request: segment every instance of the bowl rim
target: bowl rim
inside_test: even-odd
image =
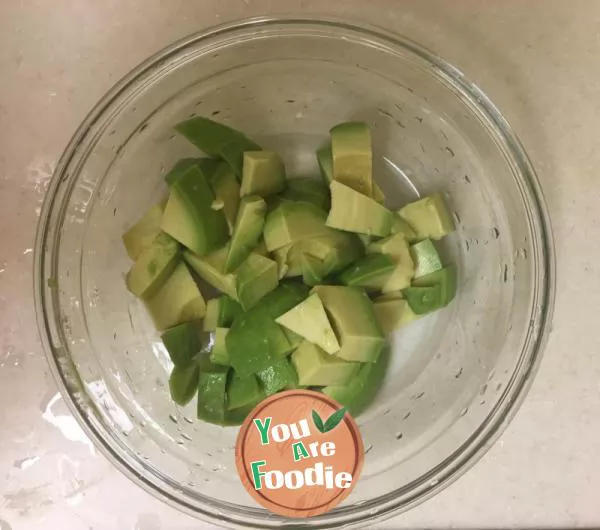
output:
[[[530,388],[548,338],[555,300],[555,255],[550,218],[536,173],[521,143],[506,119],[483,91],[457,68],[413,41],[386,29],[356,21],[332,17],[312,16],[263,16],[239,20],[215,26],[188,36],[162,49],[138,65],[113,86],[88,114],[76,131],[59,160],[44,201],[36,233],[34,263],[34,299],[39,333],[50,368],[59,389],[72,414],[97,448],[127,477],[152,495],[185,512],[213,523],[235,527],[263,528],[289,525],[300,526],[297,521],[244,513],[246,509],[235,508],[236,515],[218,510],[215,505],[198,500],[193,503],[176,496],[176,488],[171,484],[169,491],[147,477],[148,472],[136,467],[107,442],[111,434],[100,430],[90,413],[90,407],[75,399],[70,390],[69,377],[77,377],[77,371],[72,362],[66,362],[62,346],[53,344],[53,323],[49,317],[49,306],[59,316],[58,305],[54,291],[47,282],[57,270],[56,256],[46,256],[49,237],[60,230],[51,225],[58,205],[63,212],[66,206],[57,200],[61,187],[73,185],[77,174],[69,175],[67,170],[89,138],[94,126],[118,100],[134,87],[158,65],[183,52],[189,47],[211,39],[229,36],[235,32],[282,26],[303,26],[350,32],[384,43],[391,48],[400,49],[428,63],[436,74],[468,100],[481,117],[485,118],[523,178],[540,232],[536,279],[533,307],[539,308],[537,318],[530,321],[528,336],[532,340],[528,356],[522,351],[516,368],[501,398],[485,420],[461,447],[414,483],[341,513],[336,511],[301,523],[309,528],[336,528],[342,525],[351,527],[376,522],[409,509],[431,497],[452,483],[476,463],[500,435],[516,413]]]

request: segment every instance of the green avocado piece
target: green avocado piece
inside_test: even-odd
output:
[[[184,263],[179,263],[173,272],[156,293],[144,300],[145,305],[154,322],[156,329],[160,331],[179,324],[202,319],[206,313],[206,304],[198,286]]]
[[[402,234],[406,240],[406,241],[410,243],[417,242],[419,238],[418,239],[417,235],[410,225],[403,219],[399,215],[395,215],[391,231],[392,234]]]
[[[257,245],[259,241],[263,229],[266,211],[266,203],[262,198],[256,195],[247,195],[241,199],[233,233],[229,246],[229,250],[225,265],[225,272],[228,273],[233,271],[239,267]]]
[[[295,369],[287,357],[285,357],[275,361],[272,365],[268,366],[256,374],[266,396],[269,396],[281,390],[297,388],[298,384],[298,376]]]
[[[435,284],[427,287],[410,287],[404,290],[403,292],[408,304],[414,313],[418,315],[424,315],[442,307],[443,307],[443,296],[441,284]]]
[[[192,167],[196,167],[204,174],[208,176],[212,175],[218,166],[218,161],[207,158],[186,158],[178,161],[168,173],[164,177],[166,184],[170,187],[175,182]]]
[[[314,286],[322,283],[325,275],[325,264],[317,258],[315,258],[308,254],[301,254],[300,259],[302,278],[305,284],[309,286]]]
[[[248,257],[236,271],[236,288],[237,298],[244,311],[248,310],[252,307],[263,297],[277,287],[279,280],[277,263],[271,259],[252,253]]]
[[[285,191],[282,195],[283,198],[293,201],[301,201],[310,203],[319,208],[325,211],[329,211],[330,205],[330,196],[329,187],[322,182],[313,178],[307,177],[302,178],[294,178],[287,181],[287,187]]]
[[[191,167],[170,185],[170,196],[164,212],[161,229],[180,242],[199,256],[205,255],[223,246],[227,241],[229,234],[228,225],[222,210],[214,210],[212,206],[215,196],[209,184],[206,174],[197,165]]]
[[[384,286],[397,266],[395,261],[391,256],[384,254],[369,254],[352,265],[339,275],[339,279],[343,284],[351,286],[357,286],[379,290]]]
[[[279,155],[273,152],[267,151],[248,151],[244,153],[243,162],[243,173],[240,191],[240,196],[251,195],[258,195],[262,197],[267,197],[280,193],[285,189],[286,185],[285,167],[283,161]]]
[[[414,263],[414,278],[416,279],[441,269],[443,267],[441,259],[433,241],[426,239],[410,246],[410,253]]]
[[[389,236],[395,215],[372,199],[337,181],[332,181],[330,186],[332,206],[326,221],[327,226],[341,230],[363,234],[384,237]]]
[[[207,301],[206,304],[206,312],[205,317],[203,323],[203,330],[207,332],[211,331],[215,331],[217,327],[219,327],[218,321],[219,321],[220,302],[220,298],[215,298]]]
[[[173,401],[179,405],[184,406],[191,401],[197,392],[199,377],[199,368],[197,364],[192,364],[187,366],[175,366],[170,374],[169,383],[170,394]]]
[[[236,282],[236,276],[233,274],[228,274],[224,272],[228,251],[228,246],[226,246],[208,255],[201,257],[190,251],[184,251],[184,259],[188,264],[201,278],[214,287],[232,298],[237,300]]]
[[[328,185],[333,179],[333,161],[331,147],[330,143],[320,148],[316,153],[317,160],[323,181]]]
[[[370,244],[367,248],[367,254],[379,253],[391,256],[394,260],[396,264],[395,269],[383,285],[381,289],[383,293],[398,291],[409,286],[414,273],[414,264],[411,255],[409,246],[403,234],[398,233]]]
[[[198,385],[197,417],[204,420],[212,423],[223,424],[225,420],[225,414],[227,409],[226,402],[227,368],[214,366],[201,366]]]
[[[372,197],[373,190],[372,181],[372,157],[371,136],[369,128],[365,123],[357,122],[346,122],[333,127],[330,132],[333,164],[333,179],[367,197]]]
[[[233,233],[234,226],[240,202],[240,186],[233,171],[229,165],[225,163],[219,163],[215,170],[210,176],[210,183],[215,197],[215,201],[220,201],[223,205],[223,213],[227,222],[230,234]]]
[[[230,362],[229,356],[226,345],[226,338],[229,328],[217,327],[214,333],[214,341],[209,356],[211,362],[216,365],[229,366]]]
[[[222,425],[227,426],[238,426],[242,424],[246,418],[252,411],[260,401],[256,401],[258,402],[248,404],[244,406],[231,410],[227,410],[225,413],[225,417]]]
[[[376,298],[373,303],[375,314],[383,332],[387,334],[391,333],[401,325],[402,317],[407,305],[405,299],[380,300],[379,302]]]
[[[201,327],[198,322],[187,322],[175,326],[164,332],[161,336],[164,345],[168,352],[172,362],[176,366],[185,367],[192,363],[196,355],[205,348],[204,342],[204,338]]]
[[[437,285],[440,285],[441,291],[441,295],[440,302],[442,307],[448,305],[455,296],[457,287],[457,272],[454,264],[450,264],[442,269],[433,272],[427,275],[419,277],[413,281],[413,287],[429,287]]]
[[[320,298],[318,294],[314,293],[287,312],[277,318],[276,322],[312,343],[316,344],[329,354],[334,354],[340,350],[340,345],[332,328]]]
[[[143,250],[138,258],[131,268],[127,275],[126,280],[127,287],[131,293],[140,298],[148,298],[155,294],[169,277],[179,262],[180,260],[180,253],[179,244],[167,234],[161,232],[156,237],[152,243]]]
[[[423,239],[427,238],[439,240],[446,235],[454,231],[454,222],[442,194],[436,193],[409,204],[400,209],[398,213],[413,229],[419,239]]]
[[[373,181],[372,184],[373,187],[371,197],[372,198],[378,203],[383,205],[385,202],[385,196],[383,192],[380,187],[379,187],[375,181]]]
[[[175,130],[210,157],[220,157],[229,164],[237,176],[241,179],[243,166],[243,152],[248,151],[261,150],[260,146],[238,131],[227,126],[204,117],[195,117],[175,125]]]
[[[291,347],[290,351],[292,351],[298,347],[303,341],[304,340],[301,336],[290,330],[282,327],[282,329]]]
[[[219,327],[224,327],[228,328],[232,325],[233,321],[239,314],[243,313],[243,310],[238,302],[224,294],[218,297],[210,300],[209,299],[206,305],[206,315],[204,319],[204,331],[214,331]]]
[[[356,375],[361,364],[356,362],[349,362],[342,360],[337,357],[324,352],[318,345],[305,341],[291,354],[291,361],[297,372],[299,385],[304,386],[346,385]]]
[[[228,411],[256,403],[266,396],[261,389],[255,375],[241,377],[237,375],[233,375],[228,385],[227,394]]]
[[[130,228],[123,234],[122,239],[128,255],[133,261],[137,260],[144,248],[150,245],[161,231],[160,226],[162,221],[163,213],[166,202],[161,202],[151,208]]]
[[[385,338],[374,313],[373,304],[362,289],[354,287],[320,285],[313,288],[311,292],[319,295],[340,344],[341,348],[335,355],[349,361],[375,362],[385,344]]]

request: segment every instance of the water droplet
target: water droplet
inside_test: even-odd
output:
[[[396,440],[399,440],[403,438],[403,433],[401,432],[397,432],[395,435]]]

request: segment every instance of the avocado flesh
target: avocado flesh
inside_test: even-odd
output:
[[[167,330],[161,335],[161,339],[174,365],[184,367],[192,363],[196,355],[203,350],[204,346],[203,336],[199,322],[187,322],[175,326]]]
[[[166,203],[162,202],[151,208],[130,228],[123,234],[122,239],[128,255],[132,261],[136,261],[144,249],[151,244],[159,233],[163,215],[164,208]]]
[[[385,285],[396,267],[395,261],[391,256],[384,254],[368,254],[363,258],[356,262],[339,275],[339,280],[344,284],[351,286],[356,286],[379,290]]]
[[[266,396],[261,389],[255,375],[243,377],[237,375],[233,375],[227,389],[227,406],[228,410],[231,410],[247,406],[251,404],[256,403]]]
[[[441,307],[444,307],[450,303],[455,296],[457,287],[457,273],[455,264],[451,264],[441,269],[420,277],[413,282],[413,287],[432,287],[436,285],[440,285],[440,301]]]
[[[426,238],[438,240],[454,231],[454,222],[442,194],[437,193],[408,204],[397,212],[403,220],[404,219],[416,233],[418,239],[426,239]]]
[[[228,273],[232,272],[239,267],[250,254],[257,245],[263,229],[266,210],[266,203],[261,197],[253,195],[248,195],[241,199],[233,233],[229,246],[229,250],[225,264],[225,272]]]
[[[257,254],[251,253],[236,271],[236,287],[237,299],[245,312],[251,308],[263,297],[277,287],[279,281],[277,265],[275,261]]]
[[[214,423],[222,424],[225,420],[226,412],[226,398],[227,368],[212,366],[208,368],[201,366],[197,391],[197,418],[205,420]]]
[[[283,161],[279,155],[273,152],[267,151],[248,151],[244,153],[243,162],[243,173],[240,191],[240,196],[251,195],[258,195],[262,197],[268,197],[280,193],[285,189],[286,185],[285,167]]]
[[[369,128],[365,123],[357,122],[346,122],[338,125],[331,129],[331,145],[333,165],[333,180],[346,185],[364,196],[371,197],[373,192],[372,177],[372,159],[371,136]]]
[[[410,246],[410,252],[414,265],[414,280],[439,270],[443,267],[441,259],[433,241],[426,239]]]
[[[321,181],[308,177],[306,178],[296,178],[288,180],[286,189],[282,197],[291,201],[304,202],[308,202],[325,211],[329,211],[330,205],[330,198],[329,187],[325,185]]]
[[[199,368],[197,364],[192,364],[187,366],[175,366],[172,371],[169,378],[169,386],[171,397],[175,403],[183,407],[190,402],[197,393],[199,377]]]
[[[188,250],[184,251],[184,259],[188,264],[203,280],[237,301],[236,280],[235,274],[228,274],[224,272],[228,251],[228,245],[210,254],[201,257]]]
[[[283,389],[292,389],[298,387],[298,376],[293,366],[287,357],[276,361],[256,374],[266,396],[269,396]]]
[[[209,356],[211,362],[216,365],[226,366],[230,366],[230,361],[226,345],[226,338],[229,328],[217,327],[214,333],[214,341]]]
[[[401,327],[402,317],[407,305],[406,300],[402,299],[390,300],[381,300],[379,301],[376,299],[373,304],[376,317],[384,333],[388,334]]]
[[[298,383],[302,386],[313,386],[346,385],[356,374],[362,363],[344,361],[335,356],[328,354],[315,344],[305,341],[291,354],[291,361],[295,368],[298,375]]]
[[[331,149],[331,144],[329,143],[316,152],[317,160],[323,181],[328,185],[333,179],[333,161]]]
[[[235,175],[227,163],[220,163],[209,178],[211,187],[215,196],[215,201],[221,201],[223,205],[223,213],[227,222],[230,234],[232,235],[240,201],[240,187]]]
[[[414,265],[409,246],[403,234],[398,233],[384,239],[371,243],[367,248],[367,254],[378,253],[388,255],[392,257],[395,261],[396,265],[393,271],[384,283],[381,289],[383,293],[398,291],[409,286],[414,273]]]

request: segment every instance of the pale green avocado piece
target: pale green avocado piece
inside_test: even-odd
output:
[[[288,358],[284,357],[276,361],[271,365],[256,373],[256,376],[260,382],[266,396],[269,396],[283,389],[293,389],[298,387],[298,376],[295,369]]]
[[[325,266],[322,261],[307,254],[302,254],[300,258],[301,263],[302,277],[305,284],[310,286],[314,286],[323,282]]]
[[[288,311],[276,319],[277,323],[294,332],[310,342],[316,344],[329,354],[334,354],[340,350],[340,345],[332,328],[322,303],[317,293],[309,295],[310,296]]]
[[[339,286],[328,286],[320,285],[313,288],[311,292],[319,295],[341,347],[336,356],[349,361],[375,362],[386,342],[384,335],[377,321],[373,308],[373,304],[362,289],[353,287]]]
[[[198,386],[197,417],[206,421],[218,424],[224,424],[227,406],[226,405],[227,398],[226,393],[226,389],[228,374],[228,368],[205,363],[203,366],[201,364]]]
[[[427,275],[419,277],[413,281],[413,287],[431,287],[436,285],[440,285],[441,291],[441,295],[440,302],[442,307],[443,307],[449,304],[455,296],[457,287],[457,272],[454,264],[450,264],[442,269],[433,272]]]
[[[282,329],[290,345],[290,351],[293,351],[295,349],[302,343],[304,339],[299,335],[288,329],[282,327]]]
[[[291,361],[297,372],[299,385],[308,386],[346,385],[356,375],[361,364],[357,362],[348,362],[325,352],[317,345],[308,341],[304,341],[291,355]]]
[[[178,161],[168,173],[164,177],[166,183],[169,187],[192,167],[196,166],[204,174],[208,177],[214,173],[219,163],[217,160],[206,158],[186,158]]]
[[[184,259],[190,266],[201,278],[214,287],[237,301],[236,280],[235,274],[228,274],[224,272],[226,259],[228,254],[228,246],[226,246],[208,255],[201,257],[190,251],[184,251]]]
[[[184,263],[179,263],[169,277],[155,294],[145,299],[144,303],[155,325],[156,329],[160,331],[183,323],[202,319],[206,313],[206,303],[195,281]]]
[[[253,252],[264,257],[270,258],[269,253],[269,252],[264,241],[264,238],[260,237],[258,242],[256,246],[253,250]]]
[[[126,280],[126,284],[131,293],[140,298],[148,298],[154,295],[169,277],[179,262],[181,258],[179,244],[175,240],[168,235],[161,232],[155,238],[152,243],[143,250],[140,255],[127,274]]]
[[[322,178],[325,183],[328,184],[333,180],[333,161],[331,149],[331,144],[329,143],[317,151],[316,154],[317,159]]]
[[[226,345],[226,338],[229,328],[217,327],[214,333],[214,340],[212,348],[209,355],[210,360],[213,364],[227,366],[231,365]]]
[[[330,231],[325,225],[327,214],[322,210],[309,203],[301,202],[284,201],[266,216],[264,228],[264,238],[267,249],[271,252],[306,238],[326,234]]]
[[[229,250],[225,265],[225,273],[232,272],[240,266],[258,244],[263,229],[266,211],[266,203],[260,196],[254,195],[247,195],[241,199],[233,233],[229,246]]]
[[[375,181],[373,181],[372,186],[373,184],[373,188],[371,198],[372,198],[378,203],[383,205],[385,202],[385,196],[383,192],[380,187],[379,187]]]
[[[237,299],[245,312],[252,307],[264,296],[277,287],[279,280],[277,263],[270,259],[257,254],[251,253],[236,271],[236,287]]]
[[[390,256],[385,254],[369,254],[353,264],[339,275],[339,280],[345,285],[362,287],[372,289],[381,290],[388,280],[396,267],[395,259]]]
[[[399,234],[403,235],[407,242],[411,243],[416,242],[419,240],[416,233],[408,223],[398,215],[395,215],[391,231],[392,234]]]
[[[287,181],[287,187],[285,191],[282,195],[283,198],[293,201],[302,201],[310,203],[319,208],[325,211],[329,211],[330,205],[330,197],[329,186],[325,185],[322,181],[308,177],[294,178]]]
[[[332,206],[326,221],[327,226],[341,230],[369,235],[384,237],[389,236],[394,217],[393,213],[372,199],[337,181],[332,181],[331,188]]]
[[[224,420],[222,423],[223,426],[238,426],[242,424],[246,418],[258,404],[263,399],[261,398],[255,402],[246,405],[232,410],[226,410]]]
[[[441,284],[435,284],[431,286],[417,287],[412,287],[406,288],[403,292],[408,304],[414,313],[418,315],[423,315],[439,309],[443,306],[443,296]]]
[[[176,131],[183,135],[184,137],[210,157],[219,157],[226,161],[232,168],[237,176],[241,179],[243,166],[243,152],[259,150],[262,148],[239,131],[204,117],[195,117],[180,123],[175,126]]]
[[[419,240],[427,238],[439,240],[446,235],[454,231],[454,222],[442,194],[436,193],[409,204],[408,204],[398,211],[399,215],[414,229]]]
[[[232,325],[233,321],[239,314],[243,313],[243,310],[238,302],[226,295],[221,296],[208,300],[206,306],[206,315],[204,319],[203,327],[204,331],[214,331],[219,327],[224,327],[228,328]]]
[[[246,151],[243,158],[244,162],[242,179],[240,191],[240,196],[251,195],[258,195],[262,197],[267,197],[280,193],[285,189],[286,185],[285,167],[283,161],[279,155],[273,152],[267,151]]]
[[[227,392],[227,406],[228,410],[237,409],[252,404],[256,403],[266,396],[265,394],[261,389],[255,375],[241,377],[237,375],[233,375],[228,385]]]
[[[203,323],[203,330],[207,332],[211,331],[215,331],[219,325],[218,325],[220,306],[220,298],[216,298],[206,301],[206,312]]]
[[[240,186],[230,166],[225,163],[220,163],[210,177],[210,184],[214,193],[216,201],[220,201],[223,205],[223,213],[227,222],[230,234],[233,233],[236,218],[238,211],[240,200]]]
[[[375,299],[373,303],[375,314],[380,325],[384,333],[388,334],[400,327],[402,321],[402,317],[407,305],[404,299],[379,300]]]
[[[272,252],[273,258],[276,262],[278,267],[278,275],[280,279],[288,275],[289,267],[287,262],[289,253],[293,245],[294,244],[289,244],[282,247],[276,249]],[[297,274],[289,274],[289,276],[298,275],[297,271],[293,271]]]
[[[161,202],[151,208],[130,228],[123,234],[122,239],[128,255],[133,261],[137,260],[144,248],[150,245],[161,231],[160,227],[166,202]]]
[[[429,239],[426,239],[410,246],[410,253],[414,263],[414,278],[416,279],[441,269],[443,267],[441,259],[433,241]]]
[[[372,157],[371,136],[369,128],[365,123],[357,122],[348,122],[337,125],[330,130],[333,165],[333,179],[368,197],[372,197],[373,190],[372,179]]]
[[[196,166],[192,166],[170,185],[170,196],[164,212],[161,229],[198,255],[203,256],[223,246],[228,239],[229,231],[226,219],[222,210],[215,210],[211,207],[215,197],[205,174]]]
[[[185,366],[174,366],[169,379],[169,386],[171,397],[177,405],[184,406],[190,402],[197,393],[200,372],[197,363]]]
[[[192,363],[196,355],[205,348],[203,333],[198,321],[193,322],[186,322],[170,328],[161,335],[161,339],[170,356],[171,360],[175,366],[186,366]]]
[[[411,255],[409,246],[403,234],[398,233],[370,244],[367,248],[367,254],[378,253],[389,255],[395,260],[396,266],[394,270],[385,283],[383,284],[381,289],[383,293],[398,291],[409,286],[414,273],[414,264]]]
[[[385,318],[394,319],[394,329],[397,329],[421,317],[415,314],[407,303],[404,304],[400,312],[400,305],[393,305],[393,302],[401,301],[406,302],[402,293],[402,292],[397,291],[382,294],[375,298],[373,302],[376,313],[381,324],[381,318]],[[382,304],[386,304],[390,303],[390,307],[377,307]]]

